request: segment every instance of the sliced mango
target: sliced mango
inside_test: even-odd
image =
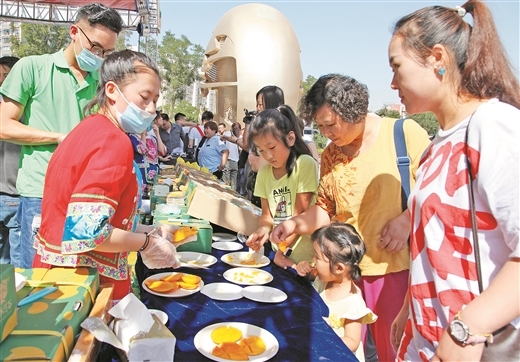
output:
[[[215,329],[211,332],[211,337],[212,341],[216,344],[220,344],[226,342],[236,342],[242,338],[242,332],[238,329],[234,327],[228,326],[222,326]]]
[[[182,277],[181,276],[183,282],[193,284],[197,284],[201,281],[201,277],[191,274],[183,274]]]
[[[188,290],[193,290],[198,288],[199,284],[197,282],[196,284],[192,283],[188,283],[181,281],[177,284],[182,288]]]
[[[160,279],[160,280],[168,282],[175,282],[180,281],[184,274],[182,273],[177,273],[175,272],[167,276]]]
[[[184,226],[179,229],[176,230],[173,235],[173,242],[179,242],[191,236],[196,235],[198,231],[197,229],[193,227]]]
[[[240,340],[239,344],[243,349],[246,354],[250,356],[254,356],[258,355],[262,353],[266,350],[266,346],[264,342],[261,337],[255,336],[248,336]]]
[[[284,254],[287,250],[287,243],[284,239],[284,241],[281,241],[278,245],[279,248]]]
[[[212,354],[218,357],[231,360],[238,361],[249,361],[248,355],[244,351],[237,343],[233,342],[225,342],[218,346],[213,349]]]
[[[177,289],[178,287],[177,283],[168,282],[160,280],[154,280],[150,283],[145,283],[149,289],[160,293],[169,292]]]

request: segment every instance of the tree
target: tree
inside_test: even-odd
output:
[[[170,118],[173,119],[174,115],[179,112],[185,114],[187,120],[196,124],[198,123],[199,112],[199,108],[193,106],[185,100],[180,100],[173,109],[170,104],[166,104],[162,112],[169,114]]]
[[[306,79],[304,80],[302,84],[303,90],[303,95],[307,94],[307,93],[317,80],[316,78],[311,75],[308,75]]]
[[[436,116],[431,112],[425,112],[427,113],[422,113],[410,115],[407,117],[413,119],[427,131],[430,136],[432,136],[436,134],[439,129],[439,125]]]
[[[122,30],[118,36],[117,39],[115,47],[116,51],[119,51],[127,49],[131,47],[130,40],[130,38],[132,34],[132,32],[127,30]]]
[[[167,30],[159,48],[158,64],[162,70],[163,82],[163,95],[165,104],[173,109],[180,100],[184,99],[184,91],[185,87],[200,79],[198,70],[201,66],[204,54],[203,48],[199,45],[192,44],[186,36],[182,35],[178,38]]]
[[[54,53],[67,46],[70,41],[69,30],[69,26],[65,25],[53,25],[26,23],[22,23],[21,28],[22,39],[21,41],[15,36],[11,36],[10,40],[11,44],[11,48],[13,55],[21,58],[26,56],[33,55],[49,54]]]
[[[375,112],[375,113],[381,117],[387,117],[397,119],[401,118],[399,111],[387,109],[388,108],[384,107],[379,110]]]

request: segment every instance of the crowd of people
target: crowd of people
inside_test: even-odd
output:
[[[115,283],[115,301],[131,292],[127,253],[137,250],[148,268],[178,268],[171,228],[138,224],[141,199],[158,172],[160,163],[172,163],[184,153],[262,209],[258,229],[248,237],[246,244],[256,251],[266,247],[278,267],[294,270],[295,277],[309,278],[330,310],[325,319],[360,360],[376,358],[381,361],[520,360],[520,305],[519,190],[520,86],[504,53],[490,11],[482,1],[470,0],[456,8],[437,6],[423,8],[396,21],[387,53],[393,75],[391,87],[397,91],[408,113],[434,112],[441,128],[431,142],[425,130],[411,119],[400,123],[368,112],[368,88],[358,80],[338,73],[321,76],[300,101],[298,112],[285,104],[283,90],[273,84],[260,89],[256,96],[257,109],[227,130],[227,124],[213,122],[213,112],[203,112],[200,124],[191,124],[181,112],[171,118],[157,109],[162,77],[157,66],[147,55],[129,50],[114,52],[116,39],[124,24],[118,12],[98,3],[81,7],[70,29],[71,44],[53,55],[0,58],[0,157],[3,171],[0,178],[0,261],[24,268],[87,267],[97,268],[101,279]],[[304,125],[301,119],[314,123],[331,142],[320,155],[303,137]],[[405,180],[398,169],[397,128],[402,126],[409,167]]]

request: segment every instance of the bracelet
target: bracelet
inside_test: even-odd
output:
[[[271,231],[272,230],[264,226],[262,226],[259,228],[266,230],[269,234]]]
[[[151,232],[145,232],[146,237],[145,241],[143,245],[139,250],[140,251],[144,251],[147,247],[149,245],[150,237]]]

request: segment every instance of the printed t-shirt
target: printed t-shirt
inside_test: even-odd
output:
[[[42,130],[67,134],[83,119],[83,109],[96,93],[98,78],[98,72],[88,73],[83,83],[79,85],[64,56],[63,50],[56,53],[50,54],[24,57],[14,65],[0,90],[3,95],[25,106],[23,114],[26,125]],[[23,145],[21,151],[20,169],[18,173],[16,186],[20,196],[42,198],[44,180],[50,157],[58,145],[54,144],[49,145]]]
[[[290,177],[287,174],[276,180],[273,175],[273,168],[271,164],[267,164],[261,167],[258,173],[255,186],[254,195],[267,200],[275,226],[282,222],[291,218],[295,210],[296,194],[310,192],[315,195],[318,183],[318,169],[316,161],[311,156],[305,155],[301,155],[298,159]],[[314,256],[314,250],[309,235],[304,235],[297,238],[291,247],[293,251],[289,257],[292,260],[296,263],[305,260],[311,262]],[[272,243],[274,251],[278,249],[277,245]],[[314,204],[315,199],[313,196],[310,206]]]
[[[365,152],[354,158],[345,156],[339,147],[332,143],[322,153],[320,171],[321,175],[316,204],[327,212],[332,221],[346,222],[356,228],[366,245],[366,253],[360,264],[363,276],[377,276],[409,269],[409,246],[396,253],[377,249],[377,244],[380,240],[383,228],[390,220],[402,214],[400,177],[396,161],[396,153],[393,135],[394,119],[383,118],[377,139],[373,146]],[[411,160],[410,183],[413,188],[416,170],[421,156],[430,142],[426,131],[413,120],[405,120],[404,130],[408,154]]]
[[[440,130],[425,155],[417,172],[417,182],[408,201],[412,219],[410,286],[412,308],[398,356],[399,360],[428,360],[432,358],[442,334],[457,313],[479,294],[469,204],[465,135],[469,120],[468,151],[475,177],[473,182],[483,285],[484,291],[510,257],[520,257],[519,238],[519,193],[520,109],[493,99],[480,105],[473,115],[449,130]],[[520,324],[520,318],[516,318],[511,324],[518,328]]]

